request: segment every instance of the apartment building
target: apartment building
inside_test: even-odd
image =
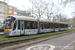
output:
[[[0,23],[4,23],[2,22],[4,21],[6,16],[7,16],[7,6],[8,4],[1,1],[0,2]]]
[[[26,13],[26,11],[18,10],[17,8],[7,4],[8,3],[5,3],[1,1],[0,2],[0,23],[3,23],[5,20],[6,16],[10,15],[14,15],[23,16],[28,16],[32,17],[31,14],[32,13]]]
[[[18,16],[27,16],[31,17],[31,13],[26,13],[26,11],[18,10]]]
[[[18,12],[17,8],[9,5],[7,7],[7,15],[17,15],[17,10]]]

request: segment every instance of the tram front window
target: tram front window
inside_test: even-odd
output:
[[[6,19],[5,24],[5,29],[11,29],[14,21],[16,19],[10,16],[9,15]]]
[[[12,22],[10,20],[6,20],[5,25],[5,29],[11,29],[12,27]]]

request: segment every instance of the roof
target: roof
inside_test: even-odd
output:
[[[38,18],[36,18],[25,16],[20,16],[8,15],[13,17],[16,18],[26,19],[33,20],[38,20]],[[51,22],[52,22],[54,21],[52,21],[45,19],[39,19],[39,21]],[[62,22],[55,21],[53,22],[55,23],[59,23],[68,24],[66,22]]]

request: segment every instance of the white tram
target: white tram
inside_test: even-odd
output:
[[[9,15],[11,16],[7,16],[6,19],[5,24],[4,35],[10,36],[21,35],[28,35],[40,33],[49,32],[55,31],[68,30],[68,24],[63,22],[53,22],[48,20],[42,19],[38,19],[31,17],[21,16],[17,16]]]

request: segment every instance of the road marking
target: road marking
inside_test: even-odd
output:
[[[62,50],[63,50],[70,45],[75,42],[75,40],[73,41],[61,49]]]
[[[24,50],[54,50],[55,46],[50,44],[39,44],[41,45],[36,45],[29,47],[26,49]]]

